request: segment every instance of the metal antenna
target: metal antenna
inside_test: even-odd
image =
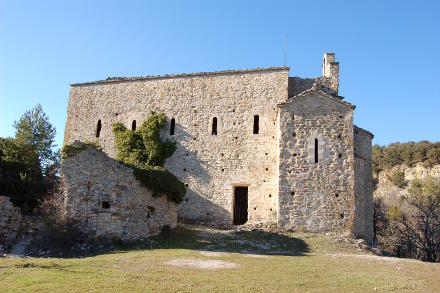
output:
[[[287,52],[287,35],[285,32],[284,37],[284,66],[286,66]]]

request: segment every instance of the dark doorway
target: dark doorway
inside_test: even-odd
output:
[[[234,192],[234,203],[233,224],[236,225],[241,225],[247,222],[248,218],[248,187],[235,187]]]

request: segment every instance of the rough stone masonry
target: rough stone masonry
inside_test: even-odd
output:
[[[177,141],[177,152],[166,161],[166,168],[187,185],[187,197],[177,208],[177,216],[184,220],[224,226],[246,222],[264,224],[276,224],[282,228],[320,232],[331,231],[341,233],[349,232],[354,236],[371,240],[373,232],[373,213],[371,180],[371,133],[353,125],[354,106],[338,95],[339,77],[339,65],[333,53],[325,53],[323,60],[323,75],[315,78],[289,77],[289,67],[283,67],[127,78],[120,77],[71,85],[64,143],[97,139],[106,154],[114,159],[115,151],[112,123],[119,122],[130,128],[140,125],[152,111],[165,113],[168,123],[161,136]],[[78,171],[78,183],[86,184],[87,178]],[[77,197],[77,193],[70,193],[69,197]]]

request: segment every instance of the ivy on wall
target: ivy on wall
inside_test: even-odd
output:
[[[88,140],[84,142],[75,142],[71,144],[67,144],[62,147],[61,152],[61,160],[65,159],[69,157],[72,157],[84,150],[89,146],[101,151],[102,151],[102,147],[100,145],[97,141],[88,141]]]
[[[152,190],[154,198],[164,193],[169,200],[177,203],[181,203],[186,193],[185,185],[168,171],[164,167],[165,160],[175,152],[176,148],[176,143],[170,140],[162,141],[160,134],[160,130],[165,126],[166,122],[165,117],[163,113],[151,113],[147,120],[143,122],[141,126],[134,131],[129,130],[122,123],[116,123],[112,126],[115,137],[116,159],[133,168],[136,179],[140,181],[142,185]]]

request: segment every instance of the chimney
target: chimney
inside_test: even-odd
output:
[[[335,54],[333,53],[324,53],[323,61],[322,66],[322,75],[330,79],[330,88],[336,92],[337,93],[338,93],[339,81],[339,62],[335,62]]]

